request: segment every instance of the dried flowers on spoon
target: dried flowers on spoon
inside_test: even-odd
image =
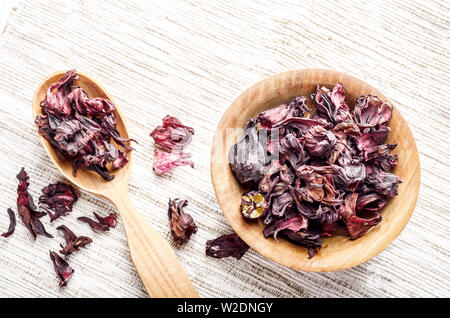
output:
[[[109,163],[114,170],[123,167],[128,161],[127,156],[124,150],[133,150],[127,143],[133,139],[125,139],[121,136],[116,127],[117,119],[115,113],[115,106],[110,100],[98,97],[89,97],[83,87],[73,87],[73,81],[78,78],[75,70],[70,70],[58,82],[51,85],[48,89],[45,97],[41,102],[42,114],[36,116],[35,122],[39,129],[39,133],[50,142],[60,157],[72,161],[74,176],[79,167],[93,171],[99,174],[104,180],[108,181],[114,178],[107,166]],[[113,144],[112,140],[116,143],[117,147]]]

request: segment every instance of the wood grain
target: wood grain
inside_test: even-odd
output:
[[[132,162],[132,152],[128,150],[127,155],[130,162],[122,168],[114,171],[115,177],[112,181],[106,182],[97,174],[84,169],[79,169],[75,178],[72,173],[72,165],[70,161],[61,159],[47,140],[40,136],[43,145],[50,158],[62,174],[76,186],[95,195],[101,196],[113,202],[119,211],[126,232],[131,258],[148,292],[151,297],[199,297],[195,289],[170,246],[143,218],[136,210],[129,197],[128,186]],[[124,138],[128,138],[127,127],[122,114],[113,99],[99,83],[82,73],[78,72],[79,77],[73,84],[80,86],[86,90],[89,96],[106,98],[112,100],[116,106],[117,126],[118,130]],[[58,71],[46,77],[38,87],[34,96],[32,109],[33,119],[41,112],[40,102],[45,96],[47,88],[53,83],[57,82],[65,73],[65,71]]]
[[[265,110],[276,106],[291,98],[301,95],[309,96],[317,84],[331,86],[340,81],[344,85],[346,92],[346,101],[352,109],[357,96],[365,94],[377,95],[381,99],[392,103],[389,99],[376,89],[363,81],[342,72],[318,69],[305,69],[281,73],[259,82],[241,94],[231,105],[224,114],[218,126],[211,154],[211,176],[217,199],[223,212],[236,233],[251,247],[264,256],[283,265],[299,270],[320,272],[343,270],[360,264],[372,258],[388,246],[400,233],[407,223],[414,210],[420,186],[420,167],[419,158],[414,138],[406,122],[394,105],[393,115],[389,125],[392,130],[386,142],[399,144],[394,151],[399,157],[399,163],[393,172],[404,181],[399,187],[399,195],[390,200],[383,210],[381,223],[359,239],[353,241],[343,235],[324,239],[323,247],[312,259],[308,259],[306,249],[281,239],[277,243],[272,239],[265,239],[262,233],[264,226],[262,222],[250,223],[243,219],[239,210],[242,194],[244,190],[232,174],[227,158],[229,146],[225,139],[227,128],[243,128],[249,118]]]

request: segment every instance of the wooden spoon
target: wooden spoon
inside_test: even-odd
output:
[[[130,175],[132,159],[132,152],[127,152],[129,162],[124,167],[113,172],[116,176],[112,181],[106,182],[94,172],[82,169],[78,170],[76,178],[72,173],[72,163],[68,160],[61,159],[48,141],[39,134],[42,143],[52,161],[65,177],[81,189],[110,200],[118,209],[126,232],[131,258],[148,292],[151,297],[198,297],[198,294],[176,256],[167,241],[162,238],[145,220],[136,210],[131,201],[128,192],[128,184]],[[45,97],[47,88],[52,84],[56,82],[66,73],[61,70],[46,77],[37,89],[33,99],[33,120],[41,111],[40,102]],[[79,77],[74,83],[86,90],[89,96],[108,98],[117,106],[113,99],[99,83],[82,73],[77,73]],[[116,107],[117,126],[118,130],[124,138],[128,138],[127,128],[122,113]]]

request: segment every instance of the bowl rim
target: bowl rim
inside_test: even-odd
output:
[[[211,152],[210,171],[212,183],[214,189],[215,195],[221,209],[233,230],[254,250],[266,258],[282,265],[298,270],[310,272],[327,272],[343,270],[359,265],[373,258],[389,246],[400,234],[408,222],[414,212],[420,188],[421,171],[420,168],[420,160],[414,136],[407,122],[389,98],[388,98],[377,89],[366,82],[360,79],[340,71],[324,69],[311,68],[301,69],[288,71],[276,74],[262,80],[253,85],[241,93],[231,104],[223,114],[218,124],[212,144]],[[216,164],[213,160],[215,149],[216,139],[225,119],[228,114],[232,113],[239,104],[246,98],[253,95],[260,87],[267,87],[271,83],[283,80],[299,78],[311,72],[317,72],[323,77],[341,77],[358,82],[377,92],[379,97],[391,104],[396,112],[395,115],[399,117],[405,124],[407,131],[412,136],[412,142],[410,146],[412,153],[417,159],[417,166],[414,170],[410,179],[417,178],[416,183],[417,185],[415,190],[410,198],[411,203],[406,214],[396,229],[390,231],[389,239],[383,241],[379,244],[372,248],[372,250],[361,257],[356,257],[344,264],[328,264],[316,265],[313,256],[308,266],[301,262],[295,264],[286,261],[280,257],[276,258],[265,249],[255,245],[244,233],[240,233],[229,214],[224,211],[226,207],[225,203],[221,198],[219,191],[219,185],[220,181],[217,176],[217,169],[223,169],[220,164]],[[268,240],[261,233],[260,240]],[[225,156],[229,153],[227,148]]]

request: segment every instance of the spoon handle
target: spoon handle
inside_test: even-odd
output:
[[[120,214],[126,232],[131,258],[142,281],[150,296],[158,298],[167,298],[182,297],[193,298],[199,296],[178,259],[167,241],[160,236],[145,220],[137,211],[130,199],[128,191],[123,191],[120,193],[115,192],[108,197],[116,206]]]

